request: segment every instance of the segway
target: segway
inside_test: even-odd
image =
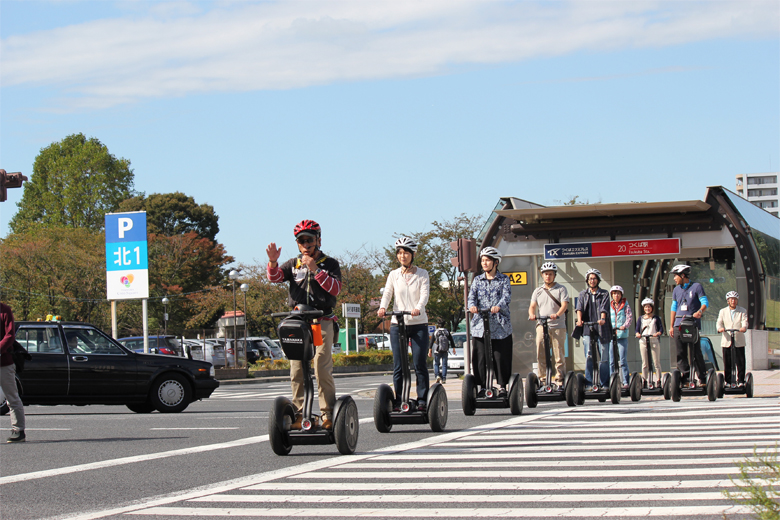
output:
[[[662,373],[661,380],[657,382],[654,378],[656,373],[656,368],[661,372],[661,367],[654,367],[650,338],[656,337],[651,334],[645,334],[643,330],[641,337],[645,339],[645,343],[646,355],[648,362],[650,374],[648,382],[643,379],[643,386],[641,392],[644,395],[663,395],[666,400],[670,400],[671,396],[669,390],[670,373]]]
[[[590,389],[586,391],[586,386],[587,382],[583,374],[577,374],[577,380],[579,388],[579,394],[580,400],[577,404],[582,405],[586,399],[596,399],[600,402],[604,402],[613,395],[612,387],[619,384],[619,378],[616,381],[614,372],[611,377],[609,386],[600,386],[600,380],[599,343],[598,322],[583,322],[583,326],[587,326],[589,330],[590,345],[589,352],[589,356],[592,360],[592,365],[593,369],[592,378],[593,383]],[[617,401],[619,404],[619,392],[616,387],[615,391],[618,396]]]
[[[312,324],[319,328],[318,319],[324,312],[305,305],[298,305],[290,312],[271,314],[273,318],[285,318],[280,322],[277,331],[281,346],[288,359],[302,362],[304,386],[304,401],[300,431],[290,428],[295,421],[295,410],[291,400],[281,395],[275,399],[269,416],[268,429],[270,443],[273,450],[277,455],[288,455],[294,445],[320,445],[335,444],[341,454],[353,454],[356,448],[359,431],[359,421],[356,403],[348,394],[338,398],[332,411],[333,423],[332,431],[317,427],[320,418],[311,411],[315,392],[310,364],[314,356],[314,338],[322,334],[318,332],[314,334]]]
[[[539,401],[566,401],[568,406],[575,406],[579,400],[579,386],[572,370],[567,372],[562,386],[552,382],[552,355],[548,324],[549,316],[536,316],[536,321],[543,327],[546,367],[547,367],[545,384],[541,386],[537,376],[534,372],[528,374],[525,384],[525,391],[526,403],[529,408],[535,408]]]
[[[682,375],[679,369],[675,368],[672,372],[670,384],[670,396],[673,401],[679,401],[682,396],[701,396],[706,395],[710,401],[715,401],[718,396],[718,380],[715,370],[711,367],[707,372],[705,386],[696,386],[694,375],[695,374],[694,353],[694,348],[699,338],[698,329],[694,321],[683,319],[677,333],[681,335],[680,337],[682,341],[687,347],[689,359],[689,368],[687,381],[684,385]]]
[[[410,400],[411,378],[407,350],[408,340],[404,315],[411,315],[409,311],[385,312],[385,316],[395,316],[398,323],[399,333],[399,343],[403,352],[400,359],[402,370],[402,396],[395,396],[394,389],[385,383],[378,387],[375,395],[373,412],[375,426],[378,432],[383,433],[390,432],[394,424],[429,424],[432,431],[437,432],[444,431],[448,417],[448,402],[445,389],[439,382],[435,383],[428,389],[425,409],[421,411],[416,400]],[[401,402],[397,409],[393,406],[396,400]]]
[[[751,372],[744,373],[745,383],[739,383],[737,379],[737,358],[735,342],[735,335],[740,329],[725,329],[730,335],[731,346],[728,348],[730,357],[731,372],[730,377],[730,383],[726,384],[723,372],[718,374],[719,390],[718,398],[722,398],[725,394],[734,395],[740,395],[744,394],[747,398],[752,398],[754,387],[753,376]]]
[[[477,408],[509,408],[513,415],[522,415],[523,405],[522,382],[519,373],[511,374],[506,395],[500,396],[493,385],[494,371],[494,361],[489,321],[490,309],[482,309],[478,311],[483,321],[484,334],[483,338],[485,346],[485,374],[484,397],[479,396],[474,374],[465,374],[462,386],[462,408],[465,415],[469,416],[474,415]]]
[[[613,358],[615,361],[615,373],[617,376],[617,386],[620,390],[621,397],[631,397],[632,402],[637,402],[641,400],[642,392],[642,376],[637,372],[631,373],[627,388],[623,388],[622,381],[620,374],[621,373],[617,333],[617,329],[612,327],[612,340]],[[620,398],[616,402],[614,397],[612,397],[613,404],[619,404]],[[612,389],[612,380],[610,384],[610,389]]]

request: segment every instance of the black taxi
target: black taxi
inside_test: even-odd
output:
[[[157,410],[163,413],[175,413],[183,411],[192,402],[209,397],[219,385],[211,363],[177,357],[137,353],[124,347],[95,326],[81,322],[61,322],[57,321],[35,322],[16,322],[16,340],[26,349],[33,359],[25,362],[23,372],[17,375],[21,398],[25,405],[95,405],[125,405],[134,412],[147,413]]]

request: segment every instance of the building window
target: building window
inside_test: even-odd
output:
[[[748,177],[748,184],[751,185],[770,184],[777,183],[777,176],[764,176],[760,177]]]
[[[751,197],[774,196],[778,195],[777,194],[777,188],[767,188],[765,189],[748,189],[748,196]]]

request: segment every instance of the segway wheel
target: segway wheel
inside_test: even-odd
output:
[[[754,382],[752,373],[746,373],[745,383],[746,397],[748,398],[752,398],[754,394],[753,395],[754,389]]]
[[[510,410],[513,415],[521,415],[523,410],[523,404],[524,396],[523,398],[522,380],[519,374],[514,374],[510,380],[509,399]]]
[[[448,401],[446,392],[441,385],[437,385],[434,389],[434,393],[431,398],[427,412],[428,416],[428,420],[432,431],[437,432],[441,432],[445,429],[448,417]]]
[[[642,392],[642,379],[636,371],[632,376],[630,382],[630,395],[632,402],[637,402],[641,400]]]
[[[538,397],[536,392],[538,387],[538,379],[535,373],[529,373],[526,379],[525,386],[525,395],[526,403],[529,408],[535,408],[538,403]]]
[[[579,396],[578,385],[576,377],[572,376],[567,378],[564,388],[565,395],[565,399],[568,406],[572,407],[576,406]]]
[[[670,395],[673,402],[679,402],[681,398],[682,394],[682,388],[681,373],[679,370],[675,369],[672,373],[670,384]]]
[[[617,374],[613,374],[611,378],[610,385],[610,397],[612,404],[619,404],[621,399],[621,392],[622,390],[619,377]]]
[[[584,405],[585,401],[585,392],[586,380],[583,374],[578,373],[576,377],[576,381],[578,389],[578,394],[577,405],[580,406]]]
[[[387,384],[383,384],[378,387],[375,395],[373,412],[374,416],[374,423],[378,432],[383,433],[387,433],[391,431],[392,427],[392,420],[390,414],[392,410],[394,396],[394,392]]]
[[[292,447],[290,443],[288,434],[290,426],[295,419],[294,409],[291,402],[288,398],[279,396],[275,399],[269,417],[268,428],[269,440],[274,453],[281,456],[289,454]]]
[[[342,404],[336,416],[333,428],[336,446],[340,453],[344,455],[349,455],[354,453],[357,445],[359,432],[359,423],[358,410],[355,401],[349,396],[344,396]]]
[[[465,374],[462,385],[462,409],[465,416],[474,416],[476,409],[476,404],[477,390],[474,376],[471,374]]]
[[[662,380],[663,396],[665,400],[671,400],[671,377],[667,372],[663,376]]]
[[[707,374],[706,388],[707,396],[709,401],[716,401],[719,391],[719,385],[715,370],[710,368]]]
[[[725,377],[723,373],[718,373],[718,398],[723,398],[725,394]]]

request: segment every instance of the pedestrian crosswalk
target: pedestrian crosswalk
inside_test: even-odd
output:
[[[589,406],[551,409],[370,452],[334,458],[249,477],[238,482],[121,511],[134,517],[171,518],[180,516],[266,518],[559,518],[590,518],[606,516],[613,518],[749,518],[750,509],[727,500],[721,490],[735,490],[732,480],[739,475],[738,463],[755,450],[775,449],[780,437],[780,407],[775,399],[750,401],[726,400],[713,403],[639,403],[626,406]]]

